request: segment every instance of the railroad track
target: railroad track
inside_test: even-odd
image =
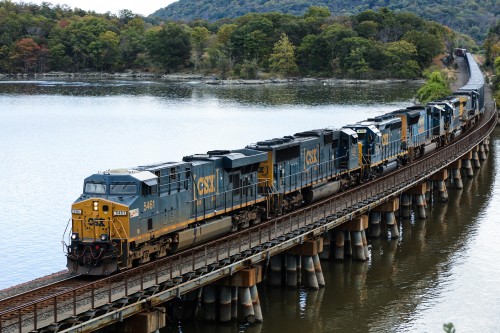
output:
[[[44,299],[49,298],[56,294],[65,293],[85,286],[94,282],[85,277],[77,276],[70,276],[58,281],[54,282],[32,289],[15,294],[4,298],[0,300],[0,313],[12,309],[32,303],[43,301]]]

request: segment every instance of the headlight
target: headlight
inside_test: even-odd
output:
[[[74,209],[70,212],[73,214],[81,215],[82,214],[82,210],[80,209]]]
[[[93,208],[96,212],[98,209],[98,202],[93,202]]]
[[[77,240],[79,238],[79,234],[77,233],[72,233],[71,238],[73,240]]]
[[[106,241],[108,240],[108,235],[106,234],[102,234],[100,237],[101,241],[105,242]]]

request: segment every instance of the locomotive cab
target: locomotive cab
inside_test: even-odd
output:
[[[157,177],[150,172],[130,172],[126,169],[93,175],[85,179],[83,193],[72,206],[72,212],[70,242],[67,248],[67,266],[70,271],[80,274],[107,275],[117,270],[120,263],[126,261],[125,253],[128,239],[132,233],[140,232],[137,230],[152,228],[155,208],[158,206],[155,194],[157,193]],[[140,213],[144,214],[145,211],[150,211],[148,219],[139,218]]]

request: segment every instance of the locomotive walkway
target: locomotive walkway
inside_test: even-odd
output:
[[[486,111],[478,125],[447,146],[425,157],[394,172],[350,190],[295,211],[217,240],[124,272],[90,283],[75,286],[73,281],[68,281],[66,286],[59,285],[49,292],[36,296],[40,291],[35,290],[21,300],[17,297],[0,301],[0,333],[39,331],[46,326],[45,331],[58,332],[91,332],[146,310],[155,308],[168,301],[246,269],[268,263],[272,257],[311,240],[317,239],[328,231],[350,222],[355,218],[371,211],[392,200],[397,199],[404,193],[424,182],[442,170],[449,167],[488,138],[497,123],[497,115],[487,88]]]

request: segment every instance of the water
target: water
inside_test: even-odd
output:
[[[61,241],[69,216],[71,203],[81,192],[83,178],[97,171],[169,160],[176,161],[186,155],[216,149],[240,148],[249,143],[310,129],[330,126],[337,127],[410,105],[418,84],[362,86],[358,85],[346,86],[314,84],[294,85],[235,86],[231,87],[207,86],[196,82],[177,84],[158,81],[64,81],[48,80],[44,81],[0,81],[0,253],[0,289],[65,269],[65,260]],[[243,327],[199,323],[170,328],[169,331],[196,332],[228,331],[263,332],[333,331],[372,332],[440,332],[444,322],[453,322],[459,331],[496,331],[500,288],[495,281],[499,271],[494,261],[500,253],[496,218],[500,210],[493,204],[500,199],[500,182],[493,171],[500,167],[500,140],[495,137],[488,160],[473,181],[466,181],[460,194],[450,189],[450,204],[433,206],[426,221],[403,222],[401,239],[397,241],[381,240],[371,242],[371,259],[366,263],[323,263],[327,287],[319,292],[265,288],[260,290],[265,322],[261,325]]]

